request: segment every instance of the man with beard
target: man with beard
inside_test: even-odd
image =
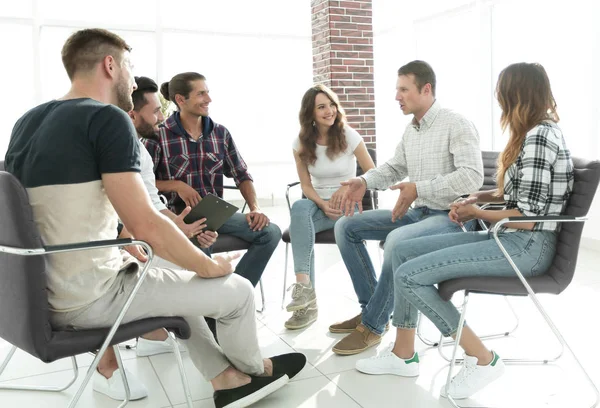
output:
[[[172,222],[153,207],[140,175],[140,146],[133,123],[126,113],[133,108],[131,93],[136,89],[129,58],[130,47],[121,37],[103,29],[86,29],[75,32],[68,38],[62,49],[62,60],[72,84],[69,92],[63,97],[33,108],[20,118],[13,129],[6,158],[6,167],[26,188],[36,224],[43,241],[48,245],[105,240],[113,238],[119,218],[134,237],[150,244],[158,256],[180,266],[183,270],[151,268],[122,323],[157,316],[184,316],[191,329],[191,338],[184,341],[194,365],[213,386],[215,407],[237,406],[245,407],[265,397],[287,383],[305,364],[306,358],[298,353],[263,359],[257,342],[254,306],[254,290],[247,280],[233,273],[232,256],[217,255],[212,259],[196,248]],[[46,259],[48,298],[51,325],[58,330],[109,327],[114,323],[141,272],[137,262],[125,261],[117,248],[102,248],[93,250],[48,255]],[[147,396],[144,387],[129,374],[123,373],[115,366],[94,372],[94,389],[121,400],[124,396],[122,376],[127,375],[133,400]],[[215,317],[222,337],[221,348],[217,345],[202,316]]]

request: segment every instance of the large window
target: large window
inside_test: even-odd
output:
[[[213,119],[229,128],[257,183],[259,197],[283,196],[285,184],[295,177],[291,148],[291,143],[299,128],[297,116],[302,95],[312,83],[312,49],[310,3],[305,0],[282,3],[278,0],[232,0],[224,1],[198,0],[107,0],[97,3],[68,0],[38,1],[30,0],[4,3],[0,10],[0,35],[3,40],[4,63],[0,67],[4,90],[1,105],[3,120],[0,125],[0,159],[5,154],[11,130],[16,120],[27,110],[37,104],[60,97],[68,91],[70,83],[62,65],[60,51],[65,41],[72,32],[85,27],[103,27],[121,35],[133,48],[131,56],[135,75],[151,76],[160,84],[179,72],[196,71],[206,75],[214,102],[210,109]]]
[[[499,124],[500,111],[494,92],[498,75],[507,65],[518,62],[539,62],[545,67],[550,79],[567,145],[574,156],[596,159],[600,158],[600,49],[600,1],[594,0],[545,1],[541,0],[455,0],[449,1],[427,0],[416,2],[373,0],[377,118],[377,142],[380,159],[389,159],[409,118],[402,116],[393,100],[393,77],[399,66],[418,57],[431,63],[436,72],[438,83],[437,96],[443,105],[463,114],[475,123],[479,131],[482,149],[503,150],[508,136],[502,133]],[[600,198],[592,206],[590,221],[586,225],[585,235],[599,240]],[[388,204],[392,206],[398,194],[392,194]]]

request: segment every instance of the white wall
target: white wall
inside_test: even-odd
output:
[[[600,92],[600,29],[597,22],[600,17],[599,1],[579,0],[547,2],[539,0],[453,1],[433,0],[420,2],[387,0],[374,0],[375,78],[378,152],[381,159],[389,157],[408,120],[400,112],[393,98],[397,69],[409,60],[422,59],[432,64],[438,80],[437,97],[442,104],[463,114],[474,122],[479,131],[482,150],[502,150],[507,140],[498,127],[499,109],[494,97],[494,88],[500,70],[514,62],[539,62],[545,67],[549,75],[567,143],[573,155],[590,159],[600,159],[600,100],[596,97]],[[594,203],[583,236],[600,240],[600,197]],[[389,199],[392,204],[394,196]]]

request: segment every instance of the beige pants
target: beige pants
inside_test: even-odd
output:
[[[123,323],[150,317],[167,316],[183,316],[191,327],[191,338],[184,341],[188,349],[193,363],[207,380],[211,380],[231,365],[243,372],[254,375],[263,374],[264,368],[256,333],[254,289],[248,280],[236,274],[214,279],[204,279],[189,271],[167,268],[152,267],[124,318]],[[102,297],[90,305],[72,312],[51,313],[52,327],[82,329],[111,326],[114,322],[136,282],[142,270],[134,263],[126,270],[121,271],[108,292]],[[216,319],[220,345],[215,340],[204,319],[205,316]]]

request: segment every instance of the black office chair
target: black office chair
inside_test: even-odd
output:
[[[217,253],[244,250],[248,250],[252,244],[232,235],[226,234],[220,234],[212,248],[212,253]],[[261,309],[257,311],[261,313],[265,310],[265,299],[263,283],[261,278],[259,285],[261,296]],[[233,190],[239,190],[238,186],[223,186],[224,189]],[[247,206],[245,201],[241,212],[244,213]]]
[[[523,217],[509,217],[495,224],[492,230],[496,242],[515,272],[516,277],[472,277],[449,280],[438,284],[438,292],[443,299],[450,300],[455,292],[464,292],[461,316],[451,359],[447,383],[449,384],[456,361],[457,351],[467,310],[467,305],[470,294],[488,294],[508,296],[529,296],[536,307],[560,343],[561,350],[557,357],[541,360],[509,359],[503,358],[505,363],[546,363],[556,361],[562,354],[564,348],[570,351],[580,369],[596,394],[595,408],[600,400],[600,395],[596,386],[539,301],[536,295],[541,293],[558,295],[566,289],[573,279],[576,267],[583,226],[600,181],[600,162],[574,158],[575,180],[572,193],[563,215],[557,216]],[[498,239],[498,231],[501,226],[507,223],[545,222],[544,221],[564,223],[558,237],[556,252],[552,265],[545,274],[525,279]],[[449,400],[454,407],[459,407],[450,396]],[[439,348],[441,354],[442,349],[442,343]]]
[[[287,283],[287,273],[288,263],[289,245],[291,242],[289,226],[282,234],[282,241],[286,244],[285,253],[284,276],[282,304],[282,309],[284,305]],[[378,208],[378,195],[377,191],[368,189],[363,197],[362,204],[364,211],[370,210]],[[335,238],[334,229],[329,229],[324,231],[320,232],[315,235],[315,244],[336,244]],[[300,184],[300,182],[294,182],[287,185],[286,194],[286,198],[289,210],[291,215],[291,204],[289,196],[290,187],[291,188]],[[376,156],[376,149],[368,148],[368,152],[376,166],[377,163]],[[357,162],[357,176],[364,174]],[[303,193],[301,198],[306,198]]]
[[[187,323],[182,317],[166,317],[148,318],[124,324],[120,324],[147,274],[151,262],[147,262],[134,288],[128,297],[113,326],[89,330],[55,330],[50,326],[46,278],[46,254],[131,245],[141,245],[148,253],[149,261],[153,256],[152,248],[146,242],[127,239],[77,243],[62,245],[44,246],[36,226],[26,191],[15,177],[1,170],[0,175],[0,337],[13,345],[7,356],[0,366],[0,376],[18,348],[47,363],[66,357],[72,357],[74,376],[65,386],[49,387],[0,384],[0,390],[63,391],[74,383],[79,373],[75,356],[82,353],[98,351],[80,387],[69,403],[69,407],[74,407],[97,367],[101,357],[109,346],[113,346],[126,389],[126,398],[118,407],[123,407],[128,403],[130,395],[122,364],[118,343],[126,341],[160,328],[166,328],[173,339],[177,338],[188,339],[191,334]],[[173,348],[179,369],[188,408],[192,407],[191,395],[178,346]]]

